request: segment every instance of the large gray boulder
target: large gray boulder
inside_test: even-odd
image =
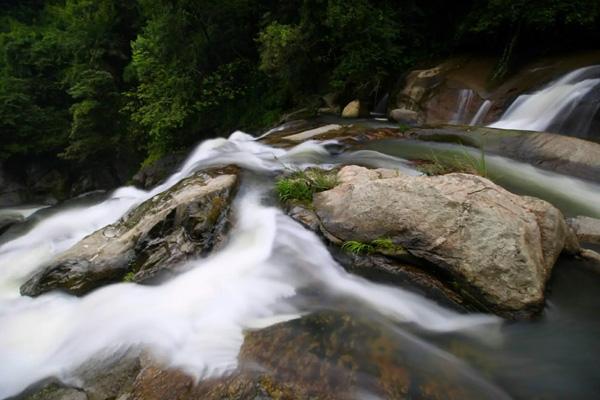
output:
[[[218,173],[198,173],[183,180],[170,189],[144,202],[117,222],[90,235],[52,261],[48,266],[30,278],[21,288],[22,295],[36,296],[53,289],[61,289],[76,295],[81,295],[104,284],[124,279],[139,282],[152,278],[160,271],[195,255],[209,251],[222,233],[226,225],[228,211],[238,180],[236,173]]]
[[[556,260],[565,247],[573,252],[577,251],[577,244],[560,211],[547,202],[533,198],[514,195],[482,177],[464,174],[451,174],[440,176],[406,176],[397,171],[385,170],[369,170],[363,167],[346,166],[338,174],[339,185],[332,189],[314,195],[314,207],[326,234],[342,241],[352,240],[367,243],[379,238],[390,238],[394,244],[404,247],[410,254],[435,265],[447,273],[465,290],[488,308],[503,316],[512,317],[529,316],[543,306],[545,286]]]

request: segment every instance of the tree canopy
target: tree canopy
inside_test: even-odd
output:
[[[222,134],[234,129],[252,129],[274,123],[282,112],[308,104],[317,95],[334,91],[348,98],[368,95],[393,82],[416,63],[465,51],[495,54],[499,60],[498,75],[506,74],[512,63],[534,51],[557,51],[582,47],[600,38],[600,3],[595,0],[476,0],[451,2],[437,0],[409,1],[375,0],[294,0],[283,2],[271,0],[26,0],[1,0],[0,11],[0,160],[26,155],[49,154],[76,164],[134,152],[153,158],[206,137]]]

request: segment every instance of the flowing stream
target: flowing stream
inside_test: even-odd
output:
[[[218,375],[234,369],[245,329],[261,327],[309,313],[315,308],[309,302],[301,301],[302,288],[318,289],[327,295],[349,298],[394,323],[407,325],[431,332],[459,332],[470,337],[487,336],[498,328],[499,321],[494,317],[482,315],[463,315],[443,308],[420,296],[400,288],[373,283],[345,272],[332,258],[320,239],[274,208],[264,204],[272,187],[272,173],[288,168],[335,162],[322,145],[308,142],[287,151],[262,145],[249,136],[238,132],[229,138],[206,141],[195,150],[180,170],[155,189],[144,191],[130,187],[120,188],[102,202],[85,207],[63,210],[40,221],[29,232],[0,246],[0,354],[0,399],[15,395],[33,383],[49,377],[69,381],[77,367],[93,357],[106,358],[129,348],[142,346],[170,365],[178,367],[199,378]],[[112,223],[134,206],[171,186],[198,168],[236,163],[249,173],[235,206],[237,224],[227,247],[207,258],[189,262],[185,273],[161,285],[149,287],[128,283],[113,284],[80,298],[53,292],[36,298],[19,297],[19,287],[29,275],[51,258],[102,226]],[[364,163],[389,165],[395,161],[397,167],[413,173],[402,160],[381,156],[378,163],[371,154],[363,152],[356,156]],[[500,390],[482,380],[492,393]],[[464,375],[477,374],[465,367]],[[347,154],[343,159],[347,162],[353,155]]]
[[[332,156],[326,151],[326,143],[306,142],[286,151],[258,143],[253,138],[238,131],[228,139],[214,139],[202,143],[175,174],[153,190],[145,191],[129,187],[120,188],[102,201],[89,205],[63,209],[40,220],[25,234],[0,245],[0,398],[12,397],[34,383],[50,377],[77,383],[77,367],[92,359],[108,359],[131,349],[144,348],[168,365],[179,368],[199,379],[221,375],[235,368],[244,330],[260,328],[326,308],[368,318],[406,351],[407,363],[416,371],[452,370],[454,383],[469,388],[480,399],[527,398],[533,394],[560,393],[566,389],[584,397],[598,386],[588,358],[578,356],[598,333],[599,323],[578,307],[579,303],[564,295],[576,282],[597,283],[599,277],[582,269],[562,277],[550,299],[550,307],[541,322],[505,324],[491,315],[461,314],[444,308],[406,288],[387,286],[348,274],[335,262],[319,238],[270,205],[274,174],[285,169],[346,163],[399,168],[406,173],[417,174],[405,160],[371,150]],[[114,222],[135,205],[168,188],[197,169],[234,163],[245,169],[243,183],[234,206],[237,221],[227,246],[209,257],[188,262],[182,274],[155,287],[125,283],[112,284],[80,298],[54,292],[36,298],[20,297],[18,288],[30,274],[54,256],[102,226]],[[594,299],[583,307],[590,312],[600,301]],[[552,178],[539,184],[551,187],[557,184]],[[560,375],[560,384],[545,381]]]

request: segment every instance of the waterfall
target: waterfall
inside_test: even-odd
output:
[[[506,111],[499,120],[490,126],[498,128],[540,131],[547,131],[566,134],[571,136],[590,137],[600,128],[600,116],[598,112],[600,108],[600,66],[590,66],[573,71],[553,82],[536,92],[519,96]]]
[[[474,96],[474,91],[470,89],[460,89],[458,96],[458,108],[451,120],[450,123],[457,124],[463,123],[466,119],[466,115]]]
[[[481,125],[481,124],[485,119],[493,103],[493,102],[489,100],[485,100],[482,104],[469,124],[470,125],[472,126],[477,125]]]
[[[387,104],[388,106],[389,93],[386,93],[377,103],[377,104],[374,109],[370,114],[374,117],[378,118],[381,117],[385,117],[387,113]]]

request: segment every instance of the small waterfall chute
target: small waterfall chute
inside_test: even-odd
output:
[[[474,97],[474,91],[471,89],[460,89],[458,96],[458,106],[457,110],[449,123],[456,124],[460,124],[465,122],[466,118],[466,114],[467,114]]]
[[[493,103],[493,102],[489,100],[485,100],[480,107],[470,122],[469,125],[473,126],[477,125],[481,125],[481,124],[485,119]]]
[[[578,69],[553,82],[536,92],[519,96],[511,105],[497,122],[489,126],[497,128],[555,132],[580,137],[592,137],[594,131],[600,129],[600,66],[597,65]]]

